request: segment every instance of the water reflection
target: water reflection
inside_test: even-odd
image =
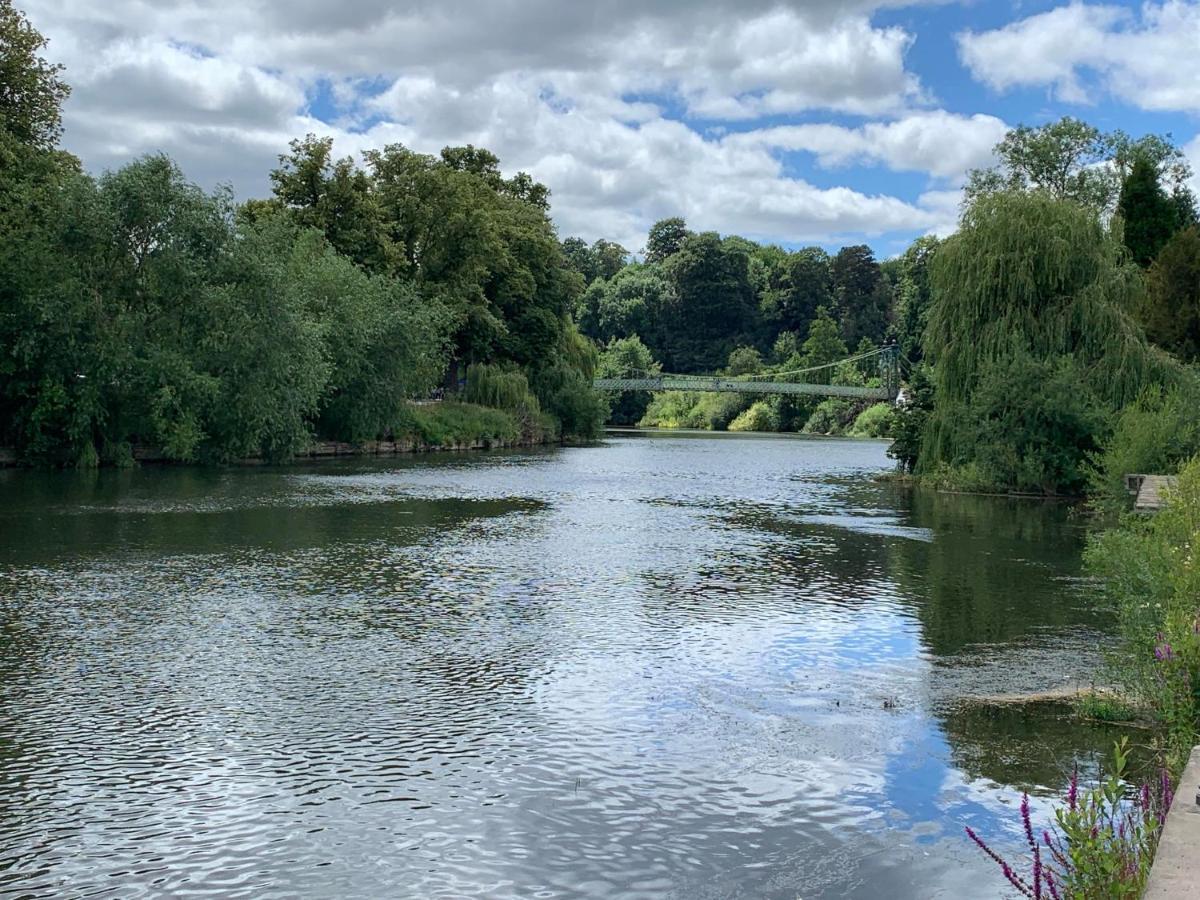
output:
[[[0,474],[0,893],[134,897],[192,893],[214,896],[369,895],[442,896],[1000,896],[991,867],[961,836],[964,821],[1003,834],[1016,787],[1055,792],[1075,758],[1090,759],[1111,735],[1061,718],[982,708],[972,698],[1088,677],[1105,620],[1078,579],[1079,530],[1063,508],[907,493],[869,480],[888,464],[879,443],[663,437],[620,439],[600,448],[213,472],[167,469],[85,475]]]

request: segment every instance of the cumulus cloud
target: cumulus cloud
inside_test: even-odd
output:
[[[342,154],[398,141],[425,153],[468,141],[494,150],[510,172],[521,168],[552,187],[554,215],[562,233],[614,238],[636,250],[654,219],[681,213],[694,225],[787,242],[818,241],[940,228],[946,216],[933,194],[914,202],[845,188],[821,188],[786,173],[779,154],[795,148],[811,151],[823,165],[868,164],[928,173],[935,181],[955,183],[966,168],[984,161],[1002,123],[990,117],[929,112],[926,90],[904,64],[914,36],[902,28],[875,25],[873,11],[913,0],[599,0],[591,5],[547,0],[364,0],[336,5],[321,0],[29,0],[25,6],[76,89],[65,110],[66,142],[93,170],[114,167],[143,152],[166,151],[200,184],[231,183],[241,197],[266,193],[267,174],[290,139],[311,132],[333,135]],[[801,114],[869,116],[878,120],[855,127],[809,125],[764,127],[762,118]],[[724,138],[712,136],[723,124],[750,130]]]
[[[939,110],[913,113],[889,122],[872,122],[856,128],[825,124],[809,124],[766,128],[726,138],[726,143],[810,152],[825,166],[857,164],[882,165],[896,171],[926,172],[947,180],[961,179],[969,169],[987,166],[993,162],[992,149],[1003,137],[1008,127],[1003,120],[989,115],[960,116]]]
[[[998,90],[1035,86],[1049,86],[1058,98],[1071,102],[1095,102],[1102,90],[1147,110],[1200,112],[1200,81],[1192,63],[1200,41],[1200,3],[1180,0],[1144,4],[1140,16],[1121,6],[1075,2],[983,33],[965,32],[957,37],[962,60],[977,78]]]

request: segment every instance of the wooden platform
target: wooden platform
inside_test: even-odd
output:
[[[1130,474],[1125,476],[1126,488],[1134,498],[1134,510],[1150,512],[1157,511],[1165,506],[1170,493],[1177,489],[1178,481],[1177,476]]]

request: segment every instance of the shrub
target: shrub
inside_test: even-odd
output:
[[[757,401],[733,420],[729,426],[729,431],[736,432],[770,432],[778,430],[771,406],[766,401]]]
[[[1028,794],[1023,797],[1019,813],[1029,852],[1027,876],[1002,858],[970,827],[965,828],[969,837],[1000,866],[1005,878],[1022,897],[1049,898],[1135,900],[1141,896],[1172,796],[1170,777],[1165,771],[1151,783],[1144,783],[1131,799],[1126,799],[1127,744],[1124,738],[1114,748],[1114,766],[1107,779],[1092,789],[1080,791],[1077,772],[1071,779],[1063,805],[1055,810],[1056,824],[1036,835],[1031,818]]]
[[[881,402],[871,406],[861,412],[850,427],[848,434],[860,437],[880,438],[890,436],[893,418],[891,403]]]
[[[819,402],[803,428],[803,433],[834,435],[843,433],[856,417],[857,405],[852,401],[843,398],[831,397]]]
[[[1122,526],[1093,538],[1084,556],[1089,571],[1102,579],[1104,593],[1117,611],[1120,645],[1110,662],[1133,696],[1165,722],[1172,760],[1177,762],[1194,742],[1200,718],[1200,566],[1195,563],[1200,557],[1200,457],[1196,457],[1181,470],[1178,489],[1161,511],[1149,519],[1129,516]]]
[[[1117,415],[1111,435],[1103,442],[1100,452],[1094,457],[1089,476],[1094,506],[1112,513],[1129,507],[1129,498],[1125,490],[1124,475],[1133,473],[1166,474],[1176,472],[1181,463],[1200,451],[1200,395],[1196,389],[1154,387],[1149,389]]]

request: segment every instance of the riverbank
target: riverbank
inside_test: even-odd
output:
[[[561,442],[561,437],[548,421],[524,422],[508,411],[472,404],[454,402],[410,403],[403,412],[401,425],[389,440],[371,440],[358,442],[315,440],[306,447],[281,460],[258,455],[219,461],[231,465],[253,465],[338,457],[388,456],[440,452],[460,452],[545,446]],[[118,467],[143,464],[160,465],[203,464],[203,460],[186,460],[172,457],[163,448],[143,445],[123,447],[113,459],[105,460],[103,466]],[[23,459],[14,448],[0,448],[0,468],[36,467],[37,462]]]

